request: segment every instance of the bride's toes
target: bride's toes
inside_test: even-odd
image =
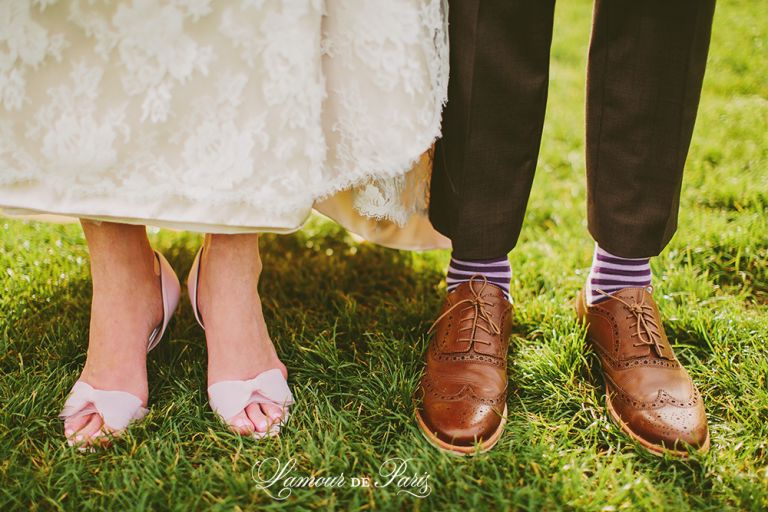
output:
[[[231,418],[228,423],[232,431],[238,434],[245,435],[251,435],[254,431],[254,424],[248,417],[245,411],[244,411]]]
[[[258,403],[254,403],[247,406],[245,410],[248,416],[256,428],[256,431],[263,433],[267,431],[268,424],[268,420],[262,411]]]
[[[74,440],[74,436],[79,433],[86,424],[91,420],[93,415],[85,415],[72,418],[66,419],[64,423],[64,433],[67,440]]]
[[[281,422],[283,415],[283,407],[273,404],[262,404],[261,408],[263,412],[267,418],[270,426],[279,424]]]
[[[90,415],[77,418],[65,423],[65,434],[68,443],[72,446],[82,446],[91,445],[94,439],[101,436],[101,431],[103,424],[103,419],[97,414],[90,414]]]

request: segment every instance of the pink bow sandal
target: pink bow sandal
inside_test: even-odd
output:
[[[254,378],[247,380],[232,380],[220,381],[209,386],[208,391],[209,402],[212,409],[228,426],[237,428],[231,421],[234,417],[243,412],[246,407],[252,404],[272,404],[282,408],[283,412],[281,419],[269,426],[266,432],[255,431],[252,435],[255,439],[277,435],[281,425],[287,421],[289,414],[289,407],[294,404],[294,399],[285,379],[279,369],[273,368],[260,373]],[[195,317],[202,328],[205,329],[198,307],[197,294],[198,283],[200,274],[201,248],[198,252],[191,268],[187,282],[189,295]]]
[[[103,436],[102,432],[107,431],[110,435],[115,436],[125,430],[130,423],[141,419],[148,413],[148,409],[144,407],[141,399],[128,392],[116,390],[103,390],[97,389],[85,382],[78,380],[74,385],[70,392],[59,417],[64,420],[75,418],[95,413],[99,414],[103,421],[102,431],[90,439],[91,442]],[[156,251],[154,252],[160,268],[160,279],[163,308],[163,320],[151,333],[148,339],[147,352],[151,351],[160,341],[178,304],[180,296],[180,283],[172,268],[163,255]],[[68,439],[69,445],[75,445],[74,441]],[[81,450],[86,447],[80,446]]]

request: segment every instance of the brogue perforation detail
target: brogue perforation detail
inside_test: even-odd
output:
[[[432,397],[445,401],[458,401],[470,398],[485,405],[492,406],[496,406],[506,402],[507,389],[495,397],[485,397],[477,394],[471,385],[465,384],[458,392],[451,394],[439,392],[430,378],[426,374],[422,380],[422,386],[425,392]]]
[[[443,361],[471,361],[488,363],[503,368],[505,365],[505,359],[488,355],[478,354],[474,352],[459,355],[455,355],[443,353],[436,353],[432,355],[436,360]]]
[[[698,389],[694,387],[694,392],[690,400],[686,401],[677,400],[664,390],[660,390],[655,400],[651,402],[637,400],[628,395],[619,388],[611,384],[610,391],[613,394],[612,398],[629,404],[634,408],[647,410],[660,408],[664,406],[671,406],[681,408],[690,408],[696,406],[701,399]]]
[[[620,361],[610,356],[596,346],[596,349],[600,351],[604,358],[604,364],[607,363],[613,368],[617,370],[623,370],[641,367],[653,367],[673,369],[680,368],[681,366],[678,360],[667,360],[650,357],[630,359]]]

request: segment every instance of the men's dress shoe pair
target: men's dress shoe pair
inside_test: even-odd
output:
[[[652,453],[686,456],[689,452],[685,445],[704,453],[709,447],[709,436],[702,398],[685,370],[676,359],[662,327],[658,310],[648,288],[627,288],[611,295],[603,302],[588,307],[583,290],[577,301],[577,316],[588,325],[588,338],[602,364],[606,388],[606,404],[610,415],[620,428]],[[511,330],[511,306],[501,289],[488,283],[482,276],[477,276],[448,294],[441,313],[433,326],[434,334],[427,351],[425,372],[418,392],[422,401],[416,411],[418,425],[428,441],[445,452],[460,455],[469,455],[489,450],[499,441],[506,418],[508,338]]]
[[[295,402],[285,379],[278,369],[269,369],[248,380],[228,380],[215,383],[208,387],[209,403],[222,421],[231,426],[230,420],[252,403],[266,403],[278,405],[284,410],[281,420],[269,426],[266,432],[254,432],[251,436],[257,439],[278,434],[281,425],[288,419],[288,408]],[[79,379],[74,385],[59,416],[65,420],[96,413],[103,418],[102,430],[88,442],[80,443],[79,449],[84,449],[108,436],[116,437],[125,430],[131,422],[141,420],[148,412],[140,398],[126,391],[97,389]],[[163,320],[149,335],[147,351],[152,350],[160,341],[180,300],[180,283],[170,264],[159,252],[154,252],[159,268],[159,276],[163,308]],[[204,328],[197,301],[197,290],[200,272],[201,248],[196,256],[187,281],[189,296],[197,322]],[[67,439],[70,446],[77,443],[72,439]]]

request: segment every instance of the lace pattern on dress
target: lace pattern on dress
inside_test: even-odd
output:
[[[285,212],[303,208],[340,190],[355,187],[355,206],[362,215],[404,223],[412,213],[425,209],[429,167],[422,155],[439,134],[441,110],[446,100],[448,76],[447,5],[445,0],[244,0],[218,4],[209,0],[12,0],[0,2],[0,186],[41,183],[67,197],[105,196],[115,200],[165,201],[175,197],[200,202],[202,211],[221,205],[240,204],[265,211]]]

